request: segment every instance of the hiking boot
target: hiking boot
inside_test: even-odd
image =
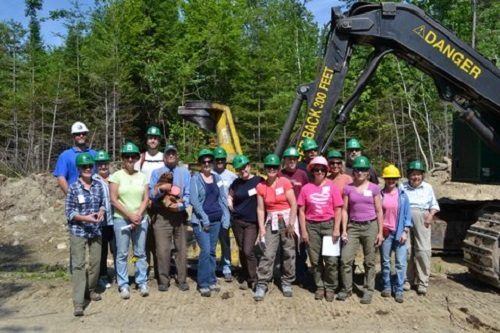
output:
[[[324,298],[325,294],[325,290],[322,288],[318,288],[320,289],[317,289],[314,296],[315,300],[322,300]]]
[[[291,285],[283,285],[282,288],[283,296],[286,297],[293,297],[293,290]]]
[[[405,291],[407,291],[411,290],[411,284],[407,281],[406,280],[403,286],[403,290]]]
[[[169,287],[168,285],[164,284],[160,284],[158,285],[158,289],[160,292],[164,292],[168,291]]]
[[[128,287],[123,287],[122,289],[121,287],[120,293],[120,297],[125,300],[129,299],[130,298],[130,294],[129,289]]]
[[[365,292],[363,295],[363,296],[360,301],[361,304],[371,304],[372,300],[372,293],[370,292]]]
[[[210,291],[212,292],[216,292],[216,293],[220,292],[221,288],[220,290],[220,287],[216,284],[209,286]]]
[[[333,302],[333,301],[335,298],[335,294],[334,290],[326,290],[325,297],[326,301],[329,302]]]
[[[148,286],[144,284],[140,288],[140,294],[142,297],[146,297],[149,296],[149,290]]]
[[[417,294],[420,295],[425,296],[427,293],[427,288],[423,286],[418,286],[417,290]]]
[[[265,296],[266,289],[265,287],[261,285],[257,285],[256,288],[254,296],[254,300],[257,301],[263,301],[263,300]]]
[[[395,301],[398,303],[403,303],[404,301],[403,293],[397,293],[395,296]]]
[[[345,301],[348,298],[352,296],[352,292],[351,292],[342,291],[337,294],[337,300],[341,301]]]
[[[242,290],[248,290],[249,288],[248,282],[247,281],[243,281],[239,283],[239,289]]]
[[[200,288],[199,291],[201,296],[204,297],[209,297],[211,296],[211,292],[210,288]]]
[[[391,297],[391,290],[389,289],[385,289],[381,292],[381,296],[384,297]]]
[[[185,282],[181,283],[178,283],[176,284],[177,288],[181,291],[188,291],[190,289],[189,285]]]
[[[231,273],[231,272],[227,273],[224,273],[224,281],[228,283],[232,282],[233,281],[233,277]]]
[[[74,316],[79,317],[79,316],[83,316],[84,314],[84,310],[83,305],[74,305]]]
[[[90,300],[94,301],[98,301],[102,300],[102,298],[100,294],[94,291],[91,291],[89,296]]]

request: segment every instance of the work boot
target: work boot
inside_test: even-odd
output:
[[[91,291],[90,294],[90,300],[94,301],[98,301],[102,300],[102,298],[100,294],[94,291]]]
[[[372,293],[370,292],[365,292],[363,295],[363,296],[360,301],[361,304],[371,304],[372,300]]]
[[[339,292],[337,296],[337,300],[342,301],[344,301],[351,296],[352,296],[352,291],[348,292],[344,291],[340,291],[342,292]]]
[[[79,316],[83,316],[84,314],[84,312],[83,305],[74,305],[74,316],[79,317]]]
[[[385,289],[381,292],[381,296],[384,297],[391,297],[391,290],[389,289]]]
[[[181,283],[176,284],[177,288],[182,291],[188,291],[190,289],[189,285],[185,282]]]
[[[333,302],[333,301],[335,298],[335,294],[334,290],[326,290],[325,297],[326,301],[329,302]]]
[[[411,290],[411,284],[407,281],[406,280],[403,286],[403,290],[405,291],[407,291]]]
[[[325,294],[325,289],[322,288],[318,288],[315,293],[315,297],[314,295],[315,300],[322,300],[324,298]]]
[[[395,301],[398,303],[402,303],[404,302],[404,298],[403,293],[396,293],[395,297]]]
[[[427,288],[424,286],[420,286],[422,285],[418,286],[417,290],[417,294],[420,295],[425,296],[427,293]]]
[[[199,291],[201,296],[204,297],[211,297],[211,292],[210,288],[200,288]]]

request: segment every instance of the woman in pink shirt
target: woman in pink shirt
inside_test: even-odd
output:
[[[342,277],[344,286],[342,291],[338,295],[337,299],[344,301],[352,294],[352,287],[353,283],[352,268],[356,254],[360,245],[362,245],[364,258],[365,278],[364,294],[360,301],[363,304],[370,304],[375,286],[375,257],[376,253],[375,248],[381,245],[383,240],[383,217],[379,187],[369,181],[370,161],[364,156],[357,156],[353,162],[353,183],[345,186],[343,194],[343,198],[344,204],[342,212],[342,239],[345,244],[341,255]]]
[[[332,180],[335,186],[337,186],[341,193],[343,193],[343,189],[347,184],[351,184],[353,180],[351,176],[345,173],[344,172],[344,168],[342,156],[342,153],[336,150],[330,150],[327,154],[328,163],[329,167],[329,171],[328,178]]]
[[[315,295],[315,300],[322,300],[324,296],[328,302],[333,302],[335,295],[335,291],[338,286],[338,271],[337,267],[338,257],[334,256],[322,256],[323,241],[338,241],[340,234],[341,210],[343,203],[339,190],[326,176],[328,169],[328,163],[324,157],[318,156],[311,161],[308,166],[308,170],[313,176],[313,182],[307,184],[302,187],[297,202],[299,209],[299,220],[303,242],[307,244],[308,255],[313,269],[314,279],[317,288]],[[333,238],[323,239],[326,235]]]

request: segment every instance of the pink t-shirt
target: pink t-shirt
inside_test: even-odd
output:
[[[331,180],[327,180],[323,186],[318,186],[313,183],[309,183],[303,186],[298,197],[297,202],[299,206],[305,206],[305,214],[306,220],[316,222],[331,220],[334,218],[334,208],[339,207],[343,205],[343,201],[341,197],[340,192]]]
[[[384,192],[382,203],[383,212],[384,216],[384,228],[394,231],[396,230],[397,221],[398,205],[399,194],[397,190],[394,190],[390,193]]]
[[[367,189],[362,193],[358,193],[355,186],[351,184],[345,186],[343,194],[347,196],[349,201],[349,219],[356,221],[368,221],[376,219],[376,213],[374,201],[374,197],[380,193],[380,188],[376,185],[370,182],[369,183]]]
[[[337,186],[340,191],[340,193],[343,193],[343,190],[345,186],[351,183],[352,183],[353,180],[351,176],[346,174],[338,174],[333,180],[332,178],[333,184]]]
[[[257,194],[263,198],[265,206],[265,210],[269,212],[283,210],[291,208],[289,204],[285,194],[287,191],[293,188],[291,182],[287,179],[283,177],[279,177],[275,182],[275,187],[269,186],[265,180],[261,182],[256,186],[256,190]]]

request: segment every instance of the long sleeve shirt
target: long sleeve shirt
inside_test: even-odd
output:
[[[153,171],[149,184],[149,188],[150,198],[152,201],[152,206],[156,208],[162,207],[159,202],[165,193],[159,190],[155,194],[154,188],[162,174],[166,172],[173,172],[173,185],[180,187],[180,195],[183,201],[182,205],[178,205],[179,210],[185,210],[190,204],[190,182],[191,176],[189,171],[186,167],[182,166],[176,166],[171,168],[166,165],[162,167]]]
[[[440,208],[431,185],[423,181],[419,186],[415,188],[410,185],[408,181],[402,184],[402,188],[406,193],[409,199],[411,209],[412,208],[416,208],[425,210],[429,210],[434,209],[439,212]]]

